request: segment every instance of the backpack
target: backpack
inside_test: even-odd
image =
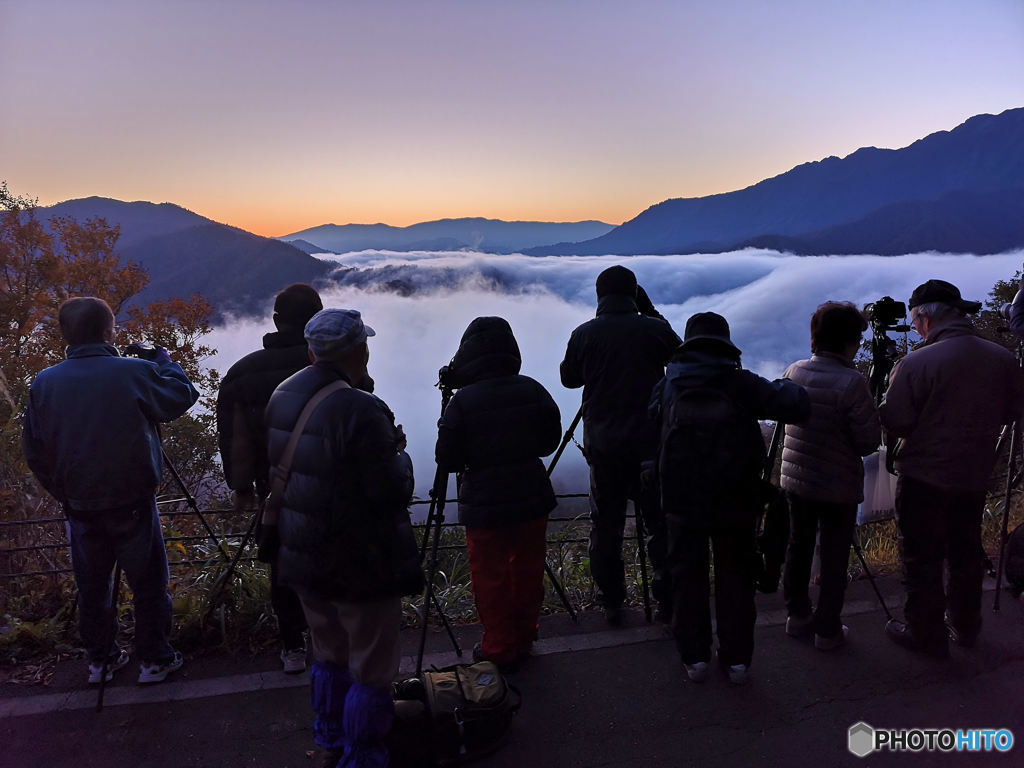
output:
[[[735,497],[737,492],[755,486],[759,477],[764,450],[755,420],[741,406],[731,392],[734,370],[696,387],[680,388],[667,381],[662,402],[662,424],[657,469],[660,482],[662,507],[665,512],[691,518],[689,523],[708,524],[712,520],[692,518],[695,513],[702,518],[711,513],[709,506],[712,500],[723,497]]]
[[[395,683],[396,719],[390,746],[394,766],[428,760],[442,765],[475,759],[497,749],[522,701],[519,691],[508,683],[495,664],[486,660],[471,664],[458,664],[434,670],[425,670],[421,677]]]
[[[1019,597],[1024,591],[1024,522],[1015,528],[1008,538],[1006,544],[1004,573],[1010,588],[1015,597]]]

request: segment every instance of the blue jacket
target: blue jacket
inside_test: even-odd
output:
[[[32,383],[23,424],[23,448],[29,466],[45,489],[70,509],[85,511],[116,508],[153,495],[162,475],[162,452],[157,423],[170,421],[184,414],[198,399],[198,393],[178,365],[169,361],[158,364],[135,358],[120,357],[115,347],[98,343],[68,347],[66,360],[40,372]]]

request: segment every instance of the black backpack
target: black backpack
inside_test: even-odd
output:
[[[729,371],[697,387],[680,388],[667,381],[662,402],[662,421],[657,470],[660,483],[662,507],[666,513],[679,515],[697,524],[713,522],[709,520],[693,519],[693,515],[708,514],[713,500],[734,497],[737,493],[757,488],[764,451],[756,421],[741,405],[733,393],[736,371]]]

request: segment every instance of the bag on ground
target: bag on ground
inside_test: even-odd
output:
[[[488,754],[498,748],[521,704],[521,697],[517,689],[510,685],[493,662],[484,661],[471,664],[462,664],[423,672],[423,676],[395,684],[396,722],[392,738],[393,763],[400,765],[416,750],[420,764],[425,760],[441,764],[451,764],[470,760]],[[421,708],[409,702],[423,702]]]

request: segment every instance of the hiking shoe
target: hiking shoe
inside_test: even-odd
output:
[[[605,607],[605,619],[608,625],[615,627],[620,627],[623,623],[623,611],[621,607],[618,606],[614,607]]]
[[[692,664],[683,664],[689,680],[695,683],[702,683],[706,681],[709,673],[709,664],[705,661],[699,661]]]
[[[483,655],[481,642],[473,645],[472,654],[473,662],[492,661],[502,674],[513,674],[519,671],[519,657],[509,662],[501,663],[488,658]]]
[[[142,662],[140,666],[140,670],[138,678],[138,683],[143,684],[150,684],[162,682],[166,679],[168,675],[180,669],[183,665],[183,659],[180,652],[175,651],[174,656],[171,660],[162,664],[158,663]]]
[[[116,657],[111,657],[107,664],[107,671],[105,681],[110,683],[115,672],[126,666],[129,662],[129,655],[126,650],[121,649]],[[91,685],[99,685],[103,676],[102,664],[98,664],[90,663],[88,668],[89,672],[88,677],[88,683]]]
[[[727,672],[729,682],[734,685],[745,685],[749,680],[747,664],[737,664],[735,665],[729,665]]]
[[[792,637],[801,638],[808,636],[811,632],[813,624],[813,618],[809,616],[800,617],[791,615],[787,619],[785,627],[786,634]]]
[[[950,619],[947,613],[945,617],[945,624],[948,637],[950,641],[959,646],[970,649],[975,647],[980,631],[968,632],[961,631]]]
[[[931,642],[925,642],[914,635],[910,627],[903,622],[891,618],[886,624],[885,633],[895,643],[909,650],[939,659],[949,659],[949,652],[947,638],[942,636]]]
[[[814,645],[818,650],[827,651],[838,649],[844,645],[849,632],[848,626],[842,625],[840,632],[831,637],[826,637],[819,634],[815,634],[814,639]]]
[[[306,650],[303,646],[292,650],[281,650],[280,657],[283,667],[284,674],[298,674],[304,672],[306,668]]]

